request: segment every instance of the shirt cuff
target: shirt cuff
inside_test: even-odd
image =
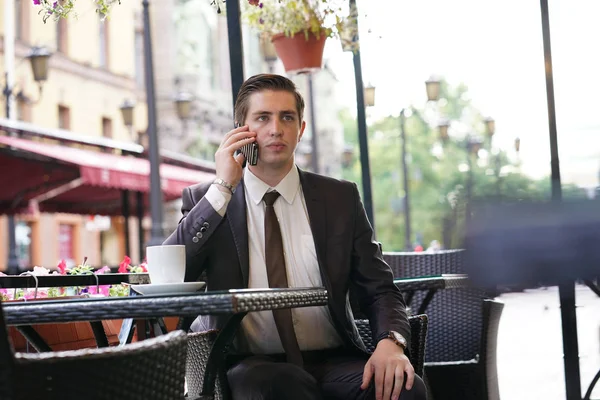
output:
[[[230,193],[226,193],[219,190],[215,185],[211,185],[204,196],[212,206],[217,213],[222,217],[224,216],[229,202],[230,202],[232,196]]]

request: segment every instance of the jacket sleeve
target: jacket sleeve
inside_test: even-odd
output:
[[[410,326],[408,320],[405,301],[401,293],[394,283],[392,271],[388,264],[384,261],[379,243],[374,240],[374,233],[365,211],[357,188],[354,183],[353,188],[355,203],[355,220],[352,256],[352,278],[361,310],[368,316],[374,340],[379,341],[389,330],[398,331],[410,344]]]
[[[165,240],[163,244],[168,245],[185,245],[186,251],[186,268],[185,281],[197,281],[207,264],[207,259],[206,244],[223,219],[203,195],[197,203],[194,198],[192,190],[188,187],[183,190],[182,197],[182,217],[175,231]]]

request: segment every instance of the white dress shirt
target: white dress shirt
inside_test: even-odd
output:
[[[244,173],[244,184],[246,205],[249,249],[249,288],[269,288],[265,257],[264,223],[265,206],[261,199],[267,191],[275,190],[281,194],[273,206],[281,229],[288,282],[289,287],[321,287],[323,284],[317,260],[316,251],[297,168],[294,166],[286,176],[276,187],[272,188],[257,177],[247,168]],[[329,310],[327,306],[292,309],[292,317],[299,346],[302,351],[326,349],[341,346],[343,342],[335,330]],[[241,323],[247,339],[250,351],[256,354],[266,354],[283,353],[283,349],[271,311],[249,313]],[[212,185],[205,196],[219,214],[224,215],[231,196]]]

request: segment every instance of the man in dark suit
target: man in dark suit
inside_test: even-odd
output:
[[[411,335],[404,300],[394,284],[391,269],[383,260],[379,245],[375,241],[355,184],[302,171],[294,165],[294,152],[306,126],[303,120],[304,102],[293,82],[279,75],[256,75],[242,84],[235,106],[235,119],[243,125],[227,133],[215,155],[217,179],[213,183],[196,185],[183,190],[182,222],[164,244],[186,244],[186,281],[196,281],[205,271],[208,290],[247,288],[326,286],[329,297],[329,306],[250,313],[244,319],[237,343],[240,355],[232,359],[227,375],[234,399],[425,399],[425,388],[404,353]],[[368,316],[377,346],[372,356],[367,354],[354,323],[348,300],[349,287],[354,286],[362,311]],[[244,168],[244,156],[235,152],[250,143],[257,143],[259,148],[258,164]],[[192,325],[195,330],[221,328],[223,321],[217,317],[201,317]]]

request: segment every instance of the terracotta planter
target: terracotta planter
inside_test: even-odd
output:
[[[316,70],[321,69],[325,42],[327,38],[324,33],[317,37],[314,33],[309,33],[307,40],[305,33],[300,33],[289,37],[282,34],[273,35],[272,41],[278,55],[284,65],[286,72],[293,73],[304,73]]]
[[[96,348],[96,342],[90,324],[86,322],[75,322],[77,323],[33,325],[33,327],[54,351],[73,350],[84,348]],[[115,345],[119,342],[118,336],[121,326],[122,320],[111,320],[102,322],[110,346]],[[12,340],[15,351],[22,352],[35,352],[35,349],[28,345],[24,337],[14,328],[10,326],[9,333]]]
[[[93,332],[89,323],[85,322],[75,322],[77,323],[33,325],[33,327],[54,351],[73,350],[84,348],[93,348],[97,347]],[[121,328],[122,320],[104,320],[103,324],[110,347],[119,343],[118,335]],[[13,327],[9,327],[9,334],[16,352],[36,352],[33,348],[27,345],[25,338]],[[175,317],[166,317],[164,319],[168,332],[172,331],[176,329],[179,318]],[[134,331],[133,342],[137,341],[137,332]]]

